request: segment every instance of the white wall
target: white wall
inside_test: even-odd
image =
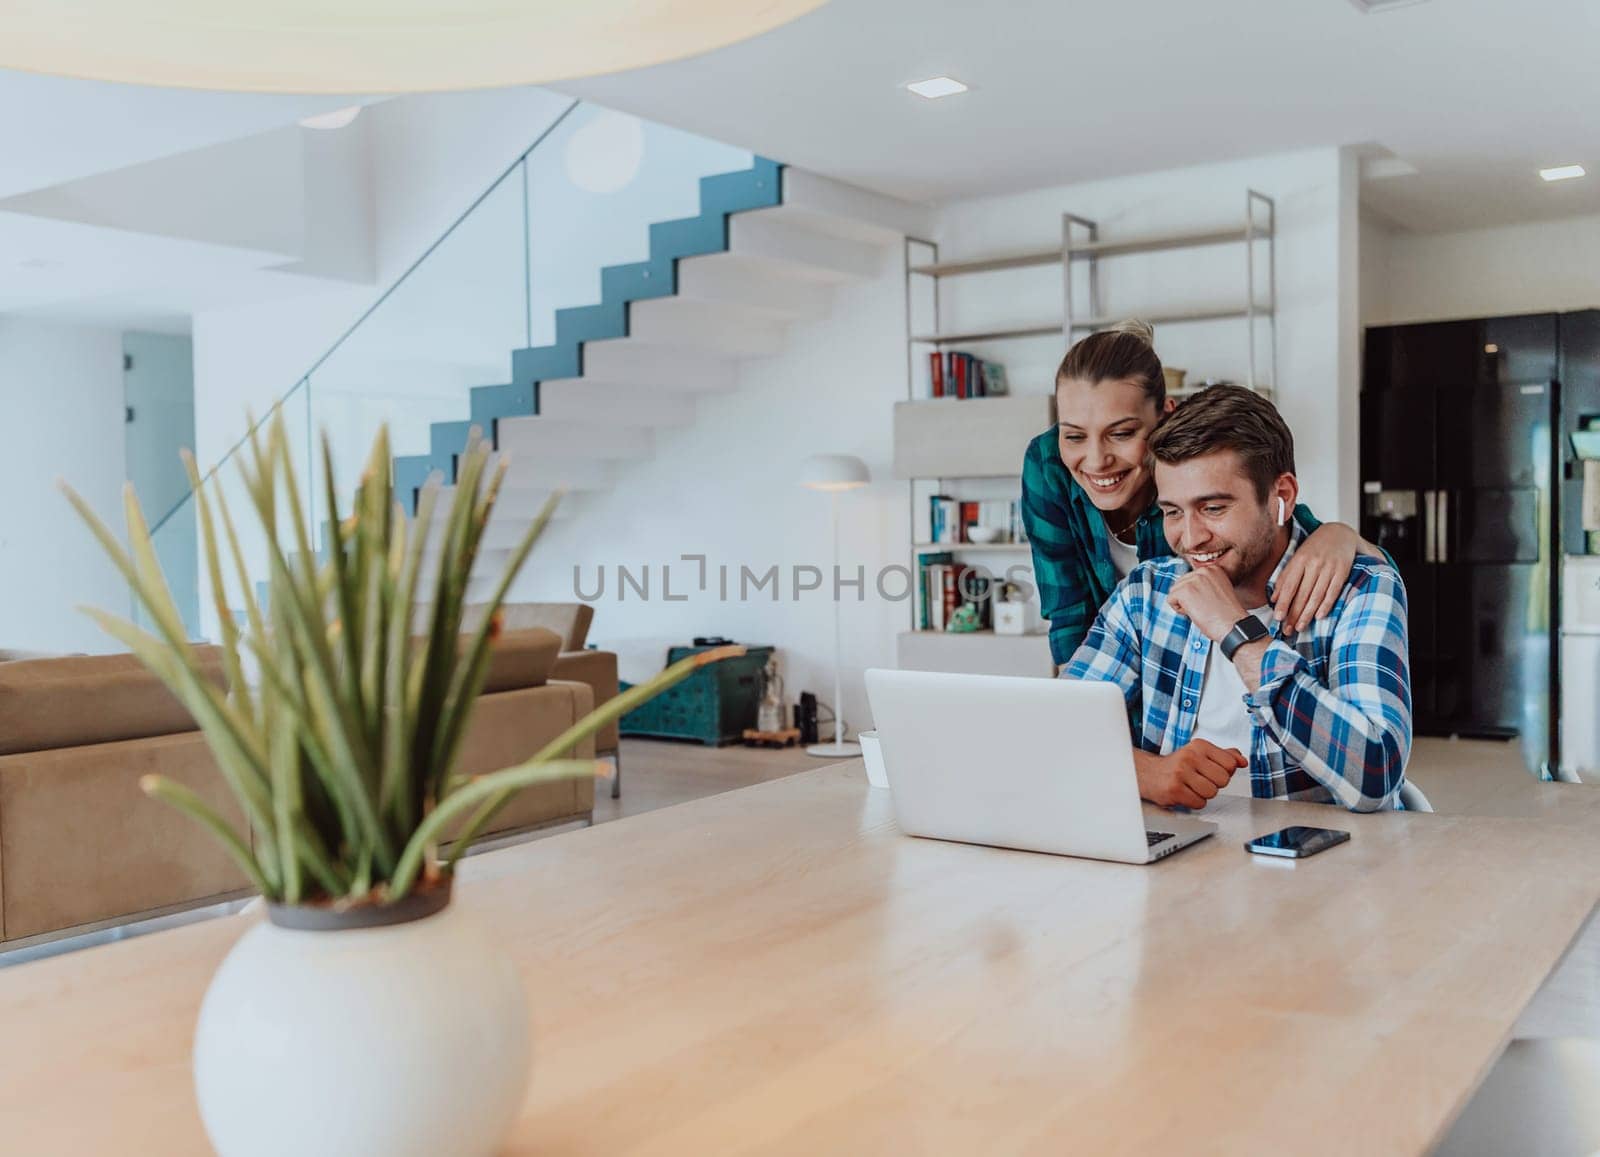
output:
[[[347,203],[338,207],[346,229],[370,231],[372,260],[370,284],[315,283],[304,279],[286,280],[283,299],[197,312],[194,319],[197,455],[202,463],[215,463],[243,434],[247,409],[260,414],[286,393],[331,345],[472,203],[569,103],[569,99],[537,88],[400,98],[368,108],[346,132],[366,134],[365,212],[357,215]]]
[[[1247,188],[1273,196],[1277,208],[1278,376],[1274,397],[1297,435],[1297,462],[1305,500],[1323,517],[1353,521],[1358,508],[1357,359],[1353,348],[1355,296],[1340,283],[1357,274],[1355,191],[1352,162],[1335,149],[1321,149],[1067,186],[953,204],[946,209],[939,238],[941,260],[1060,245],[1063,212],[1095,220],[1102,240],[1242,224]],[[1244,299],[1244,247],[1233,246],[1107,259],[1101,263],[1102,311],[1112,316],[1134,316]],[[1061,317],[1063,293],[1059,268],[1051,266],[986,274],[944,283],[942,328],[960,330],[1031,321],[1046,323]],[[1165,364],[1188,369],[1192,378],[1247,379],[1249,351],[1244,320],[1158,326],[1155,345]],[[1048,392],[1063,350],[1059,337],[972,346],[976,352],[1006,363],[1014,390]],[[1268,376],[1261,338],[1261,380]],[[1088,312],[1081,295],[1074,310]]]
[[[606,596],[596,601],[591,639],[602,644],[645,637],[687,643],[695,635],[719,634],[746,643],[778,646],[789,700],[808,689],[831,704],[833,643],[830,499],[798,486],[802,463],[812,453],[857,455],[869,465],[874,482],[840,497],[842,574],[848,580],[862,567],[867,577],[864,595],[845,587],[842,604],[845,718],[853,728],[867,725],[861,671],[870,666],[893,666],[896,633],[909,627],[909,603],[880,598],[874,584],[881,569],[908,562],[909,512],[906,484],[892,479],[891,407],[906,394],[902,248],[891,246],[877,279],[839,289],[829,318],[795,327],[782,354],[744,363],[736,392],[704,398],[693,426],[657,432],[653,456],[621,467],[614,491],[578,497],[571,520],[552,523],[513,592],[513,599],[574,600],[574,565],[580,569],[584,593],[593,594],[598,566],[606,568]],[[741,565],[760,575],[776,564],[783,585],[775,603],[769,589],[740,598]],[[651,567],[650,601],[617,590],[617,565],[638,576]],[[826,574],[824,589],[794,594],[794,567],[814,565]],[[684,554],[707,555],[708,590],[698,590],[699,564],[681,561]],[[663,565],[671,567],[671,594],[685,600],[666,602],[660,585]],[[728,567],[729,598],[721,599],[719,569]],[[906,587],[903,575],[889,580],[887,590],[897,594]]]
[[[128,589],[55,486],[60,477],[69,482],[114,529],[122,529],[121,487],[125,477],[122,336],[119,331],[0,317],[0,494],[5,495],[0,524],[0,648],[53,651],[116,651],[121,649],[75,608],[90,604],[125,616],[130,612]]]
[[[1362,326],[1385,324],[1391,313],[1389,266],[1391,249],[1393,242],[1393,229],[1387,221],[1363,210],[1359,219],[1359,314]]]
[[[1457,232],[1417,234],[1364,220],[1362,230],[1373,238],[1364,248],[1362,319],[1365,325],[1375,325],[1593,308],[1600,304],[1600,215]]]

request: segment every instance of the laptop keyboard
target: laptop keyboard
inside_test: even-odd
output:
[[[1147,830],[1146,834],[1147,838],[1147,847],[1152,847],[1166,840],[1174,838],[1174,833]]]

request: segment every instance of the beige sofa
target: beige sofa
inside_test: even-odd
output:
[[[562,639],[561,650],[552,673],[553,678],[586,683],[591,687],[597,707],[619,694],[618,659],[614,652],[586,649],[587,637],[593,618],[593,606],[581,603],[507,603],[502,608],[502,624],[505,630],[550,629]],[[619,797],[621,781],[619,723],[613,720],[595,735],[596,755],[611,758],[614,768],[611,790],[612,799]],[[468,606],[466,621],[470,626],[481,622],[482,603]]]
[[[194,724],[182,706],[129,654],[0,663],[0,944],[81,931],[246,894],[247,881],[210,836],[189,818],[144,796],[137,785],[141,775],[158,772],[186,785],[237,825],[244,821]],[[460,770],[468,775],[491,771],[528,758],[593,708],[594,693],[586,681],[552,677],[562,639],[546,630],[509,631],[497,641],[486,686],[464,745]],[[496,818],[494,833],[590,819],[595,795],[592,778],[537,786],[521,794]],[[202,648],[202,658],[219,687],[224,679],[220,652]],[[593,757],[593,744],[586,741],[574,755]]]

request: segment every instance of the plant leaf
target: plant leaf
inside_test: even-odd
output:
[[[278,893],[268,882],[250,851],[223,819],[189,788],[159,775],[146,775],[140,781],[141,789],[149,796],[177,808],[193,817],[212,833],[265,898],[276,901]]]
[[[561,760],[525,763],[480,777],[467,786],[454,792],[439,806],[432,810],[418,827],[403,851],[395,871],[390,879],[387,901],[392,902],[401,898],[408,892],[421,868],[428,848],[439,840],[450,823],[463,816],[475,805],[503,791],[514,792],[537,783],[593,776],[609,770],[606,763],[588,760]]]
[[[636,685],[614,697],[579,720],[534,755],[532,762],[564,756],[577,744],[613,720],[641,705],[705,666],[747,653],[744,646],[735,644],[716,648],[685,657],[645,683]],[[511,792],[491,797],[481,806],[453,848],[445,866],[451,868],[493,818],[510,800]]]

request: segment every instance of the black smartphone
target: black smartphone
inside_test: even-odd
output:
[[[1256,854],[1289,858],[1305,858],[1349,840],[1349,832],[1305,826],[1291,826],[1250,841],[1244,845],[1247,851]]]

